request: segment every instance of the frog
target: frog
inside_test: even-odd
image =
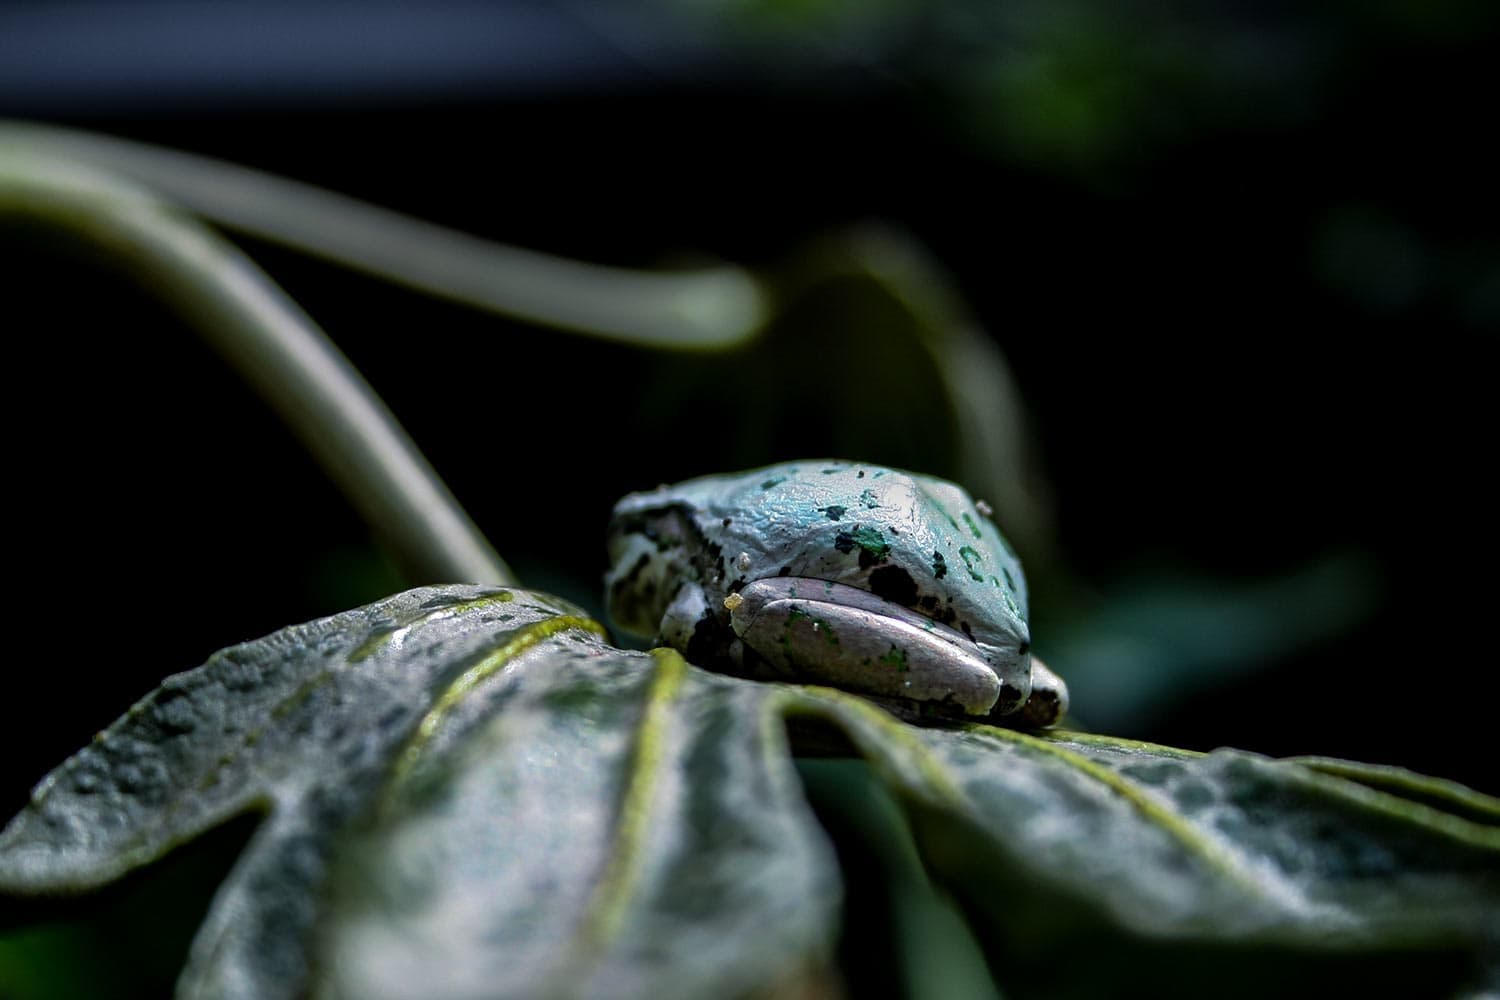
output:
[[[754,679],[821,684],[862,694],[907,719],[979,719],[1023,729],[1057,725],[1069,709],[1066,683],[1032,654],[1026,582],[1018,556],[994,522],[992,508],[953,482],[896,468],[849,460],[798,460],[730,474],[710,475],[627,495],[616,504],[609,524],[605,603],[617,631],[676,649],[696,665]]]

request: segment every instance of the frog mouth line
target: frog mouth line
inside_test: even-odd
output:
[[[805,577],[774,577],[755,581],[725,599],[732,629],[742,641],[770,664],[798,677],[879,696],[955,705],[967,715],[984,716],[1000,702],[1005,707],[1022,704],[1028,693],[1003,682],[977,644],[960,632],[904,606],[849,585]]]

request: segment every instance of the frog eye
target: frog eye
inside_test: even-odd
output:
[[[733,630],[748,648],[785,675],[873,695],[953,705],[965,714],[982,715],[998,705],[1013,708],[1026,700],[1028,692],[1003,683],[978,646],[963,634],[892,601],[851,586],[811,578],[779,577],[754,581],[724,601]]]

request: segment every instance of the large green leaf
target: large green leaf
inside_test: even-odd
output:
[[[1500,908],[1500,802],[1450,784],[1390,769],[1318,759],[1282,762],[1231,750],[1204,755],[1078,733],[1030,735],[978,725],[918,729],[840,691],[750,682],[703,672],[667,652],[622,652],[572,606],[528,591],[429,587],[226,650],[167,683],[41,783],[30,806],[0,835],[0,893],[21,899],[94,889],[241,812],[260,809],[266,816],[216,896],[178,986],[182,996],[722,996],[837,989],[892,957],[862,949],[869,913],[840,910],[839,899],[868,900],[868,880],[902,872],[905,897],[953,932],[914,955],[909,933],[895,950],[910,993],[937,976],[923,954],[982,955],[995,984],[1010,995],[1323,993],[1332,983],[1440,996],[1494,982]],[[868,820],[825,832],[805,796],[792,751],[838,758],[804,775],[815,803],[872,778],[899,808],[847,812]],[[861,840],[891,862],[875,873],[856,864]],[[0,963],[0,995],[18,989]]]

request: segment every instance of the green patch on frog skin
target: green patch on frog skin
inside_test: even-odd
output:
[[[807,612],[799,608],[794,607],[789,610],[783,626],[783,630],[780,640],[782,646],[790,653],[791,647],[791,631],[796,622],[803,619],[810,619],[811,617]],[[791,595],[795,598],[795,592]]]
[[[972,517],[968,512],[962,512],[961,517],[965,524],[977,540],[983,537],[979,527]]]
[[[959,553],[963,560],[970,576],[974,581],[984,583],[984,576],[974,569],[975,563],[982,563],[983,559],[979,552],[971,547],[965,546],[960,548]]]
[[[880,506],[872,490],[866,487],[861,493],[859,498],[861,505],[867,509],[874,509]]]
[[[786,481],[786,477],[778,477],[764,480],[760,487],[764,490],[769,490]]]
[[[814,630],[823,633],[828,644],[832,646],[837,646],[840,644],[836,632],[825,620],[818,618],[812,619]]]
[[[857,546],[875,562],[884,561],[889,555],[891,546],[884,538],[879,529],[866,526],[860,526],[851,531],[838,532],[833,546],[839,551],[848,554]]]
[[[893,644],[888,652],[881,657],[880,662],[886,664],[894,666],[898,672],[905,672],[909,669],[906,652]]]

